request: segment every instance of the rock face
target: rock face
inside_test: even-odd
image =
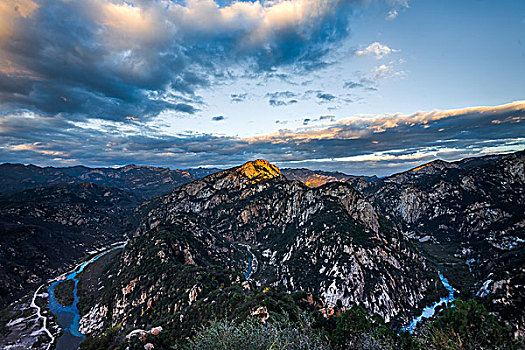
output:
[[[145,218],[125,250],[123,257],[114,267],[112,285],[106,289],[105,304],[110,311],[106,326],[123,325],[140,328],[144,319],[139,316],[157,309],[159,304],[171,312],[170,319],[176,310],[182,323],[199,304],[199,300],[210,298],[210,287],[192,276],[184,277],[186,272],[195,269],[201,276],[211,269],[224,271],[223,288],[236,285],[243,290],[250,290],[243,283],[242,275],[252,263],[251,255],[243,244],[248,244],[257,261],[257,269],[250,272],[250,284],[279,287],[289,292],[302,291],[321,296],[326,306],[361,304],[396,324],[406,321],[413,310],[439,297],[437,269],[423,258],[404,236],[393,228],[389,221],[377,213],[373,206],[360,194],[346,183],[331,183],[315,188],[309,188],[300,182],[287,180],[278,168],[265,161],[259,160],[200,179],[176,189],[171,193],[143,204],[137,211],[137,215]]]
[[[514,154],[467,159],[453,163],[435,161],[402,173],[368,183],[362,188],[362,192],[382,213],[392,219],[406,235],[420,240],[422,249],[446,267],[446,274],[453,285],[461,290],[463,299],[477,294],[490,310],[498,312],[502,318],[514,326],[518,334],[524,334],[525,314],[525,206],[525,151]]]

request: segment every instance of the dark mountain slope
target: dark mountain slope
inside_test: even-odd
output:
[[[54,184],[91,182],[98,185],[112,187],[131,192],[136,196],[146,200],[169,192],[181,185],[192,181],[197,178],[205,176],[217,171],[219,169],[190,169],[186,171],[155,167],[130,165],[119,168],[91,168],[80,166],[60,168],[48,167],[43,168],[32,165],[10,164],[0,164],[0,193],[12,193],[27,189]]]
[[[130,215],[139,202],[137,198],[125,191],[96,185],[89,183],[49,186],[28,190],[11,195],[0,197],[0,305],[4,306],[31,289],[35,289],[44,280],[57,274],[56,268],[60,272],[69,264],[82,257],[94,247],[102,247],[111,242],[124,239],[124,234],[130,230]]]

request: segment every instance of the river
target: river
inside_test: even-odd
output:
[[[89,260],[80,264],[71,272],[61,279],[51,283],[47,290],[48,294],[48,309],[57,317],[58,323],[62,330],[62,334],[57,339],[56,350],[66,350],[77,349],[80,344],[86,337],[79,331],[79,326],[80,316],[77,305],[79,300],[77,293],[77,289],[78,281],[77,276],[89,265],[108,253],[115,250],[124,248],[127,242],[121,242],[98,254]],[[70,280],[74,280],[74,300],[72,306],[63,306],[56,298],[55,293],[55,289],[58,284]]]
[[[401,329],[403,331],[407,331],[412,334],[414,330],[419,323],[424,319],[432,317],[435,313],[437,308],[443,305],[450,303],[455,300],[454,294],[455,290],[441,272],[439,272],[439,277],[443,285],[446,289],[448,291],[448,295],[446,297],[442,297],[438,302],[437,300],[434,304],[425,307],[420,315],[415,318],[406,326]]]
[[[253,273],[257,272],[258,265],[258,261],[255,255],[251,250],[250,246],[246,244],[238,243],[238,245],[239,245],[247,249],[247,250],[250,255],[250,257],[247,270],[244,274],[246,280],[249,280]]]

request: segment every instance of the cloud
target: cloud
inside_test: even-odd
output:
[[[374,42],[362,50],[357,50],[356,53],[357,56],[375,56],[375,58],[380,59],[392,53],[399,52],[399,50],[389,48],[389,47],[378,42]]]
[[[129,116],[146,120],[166,111],[184,115],[194,114],[203,103],[196,91],[214,84],[217,80],[230,78],[229,67],[233,65],[246,72],[271,73],[278,67],[287,67],[291,70],[314,70],[326,65],[324,58],[334,44],[348,36],[351,14],[360,1],[350,0],[233,1],[221,5],[213,0],[159,1],[132,0],[128,1],[98,0],[15,0],[0,3],[0,107],[5,114],[32,111],[46,116],[63,115],[72,120],[92,118],[120,121]]]
[[[331,102],[335,102],[339,98],[337,96],[331,93],[321,90],[308,90],[303,93],[301,98],[304,100],[310,100],[314,97],[317,98],[317,102],[318,104],[322,104]]]
[[[242,102],[246,100],[248,94],[246,93],[239,93],[237,94],[232,94],[230,95],[232,104],[233,103],[238,103]]]
[[[403,10],[407,9],[411,6],[409,6],[409,1],[407,0],[387,0],[387,2],[392,8],[388,13],[385,19],[390,21],[396,19],[399,14],[400,11]]]
[[[268,101],[270,105],[270,106],[274,107],[287,106],[289,105],[298,103],[299,102],[295,99],[284,100],[274,99],[269,99]]]
[[[365,86],[362,83],[353,81],[348,81],[350,82],[345,82],[343,87],[345,88],[352,89],[357,88],[361,88]]]
[[[393,19],[397,18],[398,14],[399,14],[397,10],[395,9],[393,9],[389,11],[386,18],[388,20],[395,20]]]
[[[331,115],[323,115],[317,118],[305,118],[303,121],[303,125],[306,125],[322,121],[327,122],[332,122],[336,120],[335,116]]]
[[[407,72],[400,70],[396,70],[392,64],[382,64],[380,65],[375,67],[371,69],[371,73],[373,74],[373,78],[377,80],[380,79],[388,78],[393,77],[400,77],[404,76]]]
[[[267,92],[266,97],[275,98],[273,99],[280,98],[291,98],[299,96],[297,94],[290,91],[279,91],[277,92],[268,93]]]
[[[312,126],[315,119],[308,118],[307,124],[297,129],[284,129],[272,134],[248,138],[195,133],[165,134],[141,122],[127,123],[110,121],[82,123],[70,121],[61,116],[51,118],[25,113],[14,118],[4,115],[0,117],[0,139],[1,161],[31,163],[43,165],[69,165],[82,164],[90,166],[122,165],[131,163],[184,168],[208,165],[224,167],[237,165],[251,159],[263,157],[282,166],[311,167],[357,174],[376,174],[380,176],[407,169],[436,158],[450,160],[492,152],[515,151],[525,148],[524,128],[525,100],[493,107],[475,107],[441,111],[419,112],[411,114],[367,115],[335,120],[331,115],[316,118],[323,122]]]
[[[332,94],[328,93],[321,93],[321,92],[316,95],[317,98],[325,102],[329,102],[334,100],[335,98],[336,100],[336,96]]]
[[[265,94],[268,99],[269,97],[268,103],[272,106],[274,107],[285,106],[298,103],[297,99],[294,98],[299,96],[297,94],[290,91],[280,91],[276,92],[273,92]]]
[[[221,115],[219,116],[215,116],[211,118],[213,122],[214,121],[221,121],[225,119],[225,117]]]
[[[376,82],[370,79],[366,78],[362,78],[357,81],[348,81],[344,83],[343,88],[348,89],[356,89],[360,88],[366,90],[372,91],[376,91],[377,89]]]
[[[333,121],[335,120],[335,116],[331,115],[324,115],[319,117],[319,120],[324,121],[324,120]]]

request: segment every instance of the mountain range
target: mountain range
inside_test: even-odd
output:
[[[94,349],[101,341],[141,348],[155,329],[166,335],[153,341],[156,347],[181,343],[195,334],[197,328],[216,318],[245,319],[254,316],[264,320],[286,314],[293,318],[308,311],[327,321],[358,305],[383,319],[388,328],[397,331],[421,313],[425,307],[450,295],[439,274],[444,275],[455,291],[454,297],[466,300],[472,298],[482,305],[517,337],[524,334],[525,261],[525,151],[466,159],[456,162],[434,161],[404,172],[383,178],[359,176],[304,169],[280,169],[265,160],[255,160],[231,169],[195,169],[181,170],[136,166],[94,169],[85,167],[57,168],[5,164],[0,166],[0,249],[1,303],[7,305],[52,277],[65,271],[89,251],[129,238],[125,248],[79,283],[80,331],[89,337],[81,347]],[[7,326],[1,334],[10,334]]]

